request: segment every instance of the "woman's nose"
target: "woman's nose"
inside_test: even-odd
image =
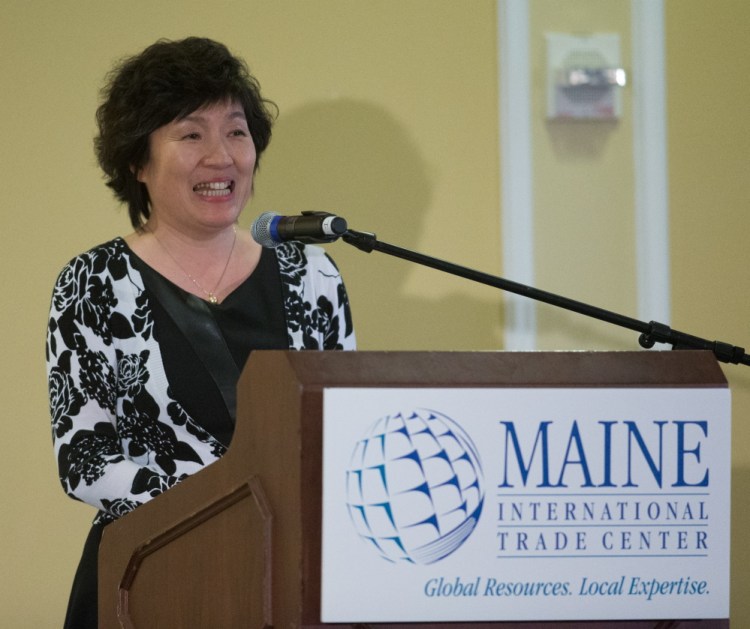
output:
[[[230,165],[232,162],[232,156],[226,143],[221,139],[214,139],[208,143],[206,152],[204,158],[205,163],[212,166],[218,167]]]

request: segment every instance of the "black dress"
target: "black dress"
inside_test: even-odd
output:
[[[287,327],[284,314],[282,290],[277,258],[271,249],[263,249],[259,263],[254,272],[220,304],[202,303],[206,306],[195,309],[205,317],[213,317],[224,339],[239,374],[253,349],[288,349]],[[234,409],[229,409],[212,373],[175,322],[173,317],[158,299],[152,299],[154,320],[154,333],[161,347],[165,370],[173,396],[194,419],[221,443],[228,446],[234,430]],[[90,530],[74,580],[64,626],[68,629],[96,629],[98,622],[98,548],[106,524],[94,524]],[[185,300],[199,300],[181,289],[136,258],[135,263],[143,278],[146,290],[153,296],[164,290],[176,291]]]

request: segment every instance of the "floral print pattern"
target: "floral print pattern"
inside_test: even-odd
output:
[[[123,515],[219,458],[226,448],[189,416],[170,392],[158,342],[154,337],[151,296],[132,262],[132,253],[119,237],[75,258],[61,271],[52,294],[46,349],[52,434],[61,484],[69,496],[87,502],[100,510],[95,522],[107,522]],[[337,268],[322,249],[290,241],[275,249],[279,265],[290,349],[355,349],[355,340],[347,295]]]

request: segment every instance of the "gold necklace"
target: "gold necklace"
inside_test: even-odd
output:
[[[233,226],[234,236],[231,248],[222,272],[213,290],[207,291],[191,274],[186,271],[169,250],[161,241],[153,230],[148,230],[154,237],[159,245],[167,254],[184,275],[193,282],[196,287],[207,296],[207,300],[212,304],[218,304],[218,299],[216,294],[226,273],[234,250],[237,238],[237,233],[236,226]]]

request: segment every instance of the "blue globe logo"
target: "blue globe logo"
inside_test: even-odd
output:
[[[346,475],[346,490],[348,511],[357,533],[384,558],[392,562],[406,562],[426,565],[441,560],[455,551],[474,531],[482,510],[484,495],[482,468],[476,447],[461,427],[449,417],[435,411],[420,410],[390,415],[378,419],[355,446]]]

